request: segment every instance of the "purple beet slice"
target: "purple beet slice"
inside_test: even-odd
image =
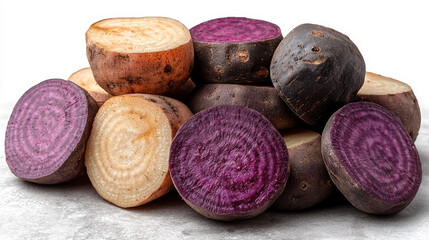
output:
[[[31,88],[21,97],[15,106],[9,120],[6,131],[5,146],[6,161],[13,174],[26,181],[44,184],[54,184],[68,181],[84,172],[84,160],[83,156],[86,142],[89,135],[93,120],[98,109],[97,103],[87,92],[72,82],[60,79],[51,79],[42,82]]]
[[[412,139],[405,128],[397,117],[385,108],[377,104],[368,102],[360,102],[358,103],[351,103],[338,110],[329,120],[322,134],[322,154],[331,179],[352,205],[365,212],[375,214],[391,214],[399,212],[407,206],[416,195],[422,179],[422,170],[419,155]]]
[[[287,149],[281,135],[263,115],[254,110],[239,106],[222,105],[210,108],[198,113],[191,118],[180,128],[173,141],[170,153],[170,173],[176,189],[188,205],[201,214],[212,219],[228,221],[253,217],[263,212],[276,200],[283,190],[289,174],[288,157]]]
[[[210,20],[197,25],[190,29],[191,36],[194,44],[195,54],[195,62],[193,74],[193,80],[198,85],[202,83],[224,83],[247,84],[271,84],[269,71],[271,59],[277,46],[283,38],[280,28],[276,25],[266,21],[241,17],[228,17]]]

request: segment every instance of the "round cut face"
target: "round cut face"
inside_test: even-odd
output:
[[[30,89],[20,98],[13,111],[8,124],[5,142],[5,152],[7,162],[12,172],[17,176],[21,178],[32,179],[40,178],[51,174],[58,170],[69,157],[75,149],[80,140],[85,129],[88,113],[88,104],[84,92],[75,84],[64,80],[56,79],[51,79],[43,82]]]
[[[222,105],[205,110],[197,114],[189,120],[181,127],[172,143],[170,158],[170,169],[172,178],[177,190],[189,203],[205,211],[220,215],[247,214],[267,206],[284,186],[288,175],[288,153],[282,137],[266,118],[256,111],[243,107]]]
[[[240,42],[253,42],[266,40],[275,38],[281,35],[281,29],[276,25],[266,21],[259,20],[240,17],[228,17],[226,18],[219,18],[204,22],[190,29],[191,34],[193,41],[208,42],[216,42],[223,43],[227,42],[231,43]]]

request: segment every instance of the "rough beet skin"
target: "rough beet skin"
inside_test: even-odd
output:
[[[194,45],[195,53],[195,64],[193,74],[192,72],[194,82],[198,85],[205,83],[224,83],[247,84],[258,84],[271,85],[269,70],[271,59],[276,48],[283,38],[279,27],[272,23],[260,20],[238,17],[228,17],[207,21],[193,27],[190,31]]]
[[[363,57],[354,43],[345,35],[337,31],[323,26],[311,24],[302,24],[291,31],[282,41],[277,48],[273,56],[271,64],[271,77],[274,87],[278,89],[281,97],[296,115],[304,121],[311,125],[315,125],[325,122],[333,112],[353,99],[363,84],[365,73],[365,63]]]

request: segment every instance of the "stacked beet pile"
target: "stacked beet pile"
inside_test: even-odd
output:
[[[95,23],[86,31],[87,53],[90,66],[72,74],[68,81],[60,79],[46,80],[28,90],[16,104],[8,124],[5,141],[6,160],[13,174],[24,180],[44,184],[62,183],[86,173],[97,192],[107,201],[124,208],[139,206],[156,199],[175,188],[189,206],[206,217],[219,220],[235,220],[253,217],[262,213],[271,206],[279,210],[295,211],[312,207],[322,202],[337,189],[358,209],[372,214],[390,214],[398,212],[407,206],[417,193],[422,177],[421,163],[414,143],[420,127],[420,111],[416,98],[408,84],[366,71],[364,59],[355,44],[345,35],[333,29],[311,24],[301,24],[284,37],[277,25],[266,21],[237,17],[219,18],[202,23],[189,30],[177,20],[161,17],[106,19]]]

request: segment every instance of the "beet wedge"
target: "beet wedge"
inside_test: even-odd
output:
[[[170,169],[173,182],[177,190],[187,204],[202,215],[212,219],[228,221],[253,217],[265,211],[282,192],[286,183],[289,172],[287,148],[280,134],[263,115],[254,110],[239,106],[231,106],[223,105],[210,108],[198,113],[191,118],[181,127],[173,141],[170,154]]]
[[[16,104],[11,115],[7,126],[5,142],[5,152],[7,164],[14,175],[26,181],[44,184],[53,184],[65,182],[71,180],[77,176],[84,173],[84,155],[85,145],[89,135],[94,117],[98,109],[96,102],[87,92],[72,82],[60,79],[50,79],[36,85],[25,92]]]
[[[421,114],[419,105],[416,97],[413,91],[409,85],[401,81],[380,75],[369,72],[365,73],[365,81],[362,87],[357,94],[354,101],[366,101],[376,103],[388,109],[400,119],[414,141],[416,140],[420,128],[421,120]]]
[[[351,103],[338,110],[329,120],[322,134],[322,155],[329,174],[334,183],[352,205],[365,212],[375,214],[391,214],[399,212],[407,206],[415,196],[422,180],[422,169],[419,155],[412,139],[398,118],[388,110],[378,104],[367,102]]]
[[[195,51],[195,68],[193,72],[193,79],[197,85],[205,83],[223,83],[246,84],[258,84],[271,85],[269,69],[271,59],[276,48],[283,38],[280,28],[276,25],[266,21],[241,17],[227,17],[210,20],[197,25],[190,29]]]
[[[101,197],[118,206],[125,208],[138,206],[151,201],[163,195],[172,189],[173,185],[170,177],[168,165],[170,148],[173,137],[179,128],[192,114],[184,104],[171,98],[160,96],[144,94],[130,94],[132,95],[115,96],[106,101],[97,113],[87,145],[85,156],[85,163],[90,181]]]
[[[112,96],[99,86],[95,80],[91,70],[90,68],[84,68],[77,71],[71,75],[68,79],[68,80],[73,82],[81,87],[86,90],[97,103],[99,107],[108,99]]]

